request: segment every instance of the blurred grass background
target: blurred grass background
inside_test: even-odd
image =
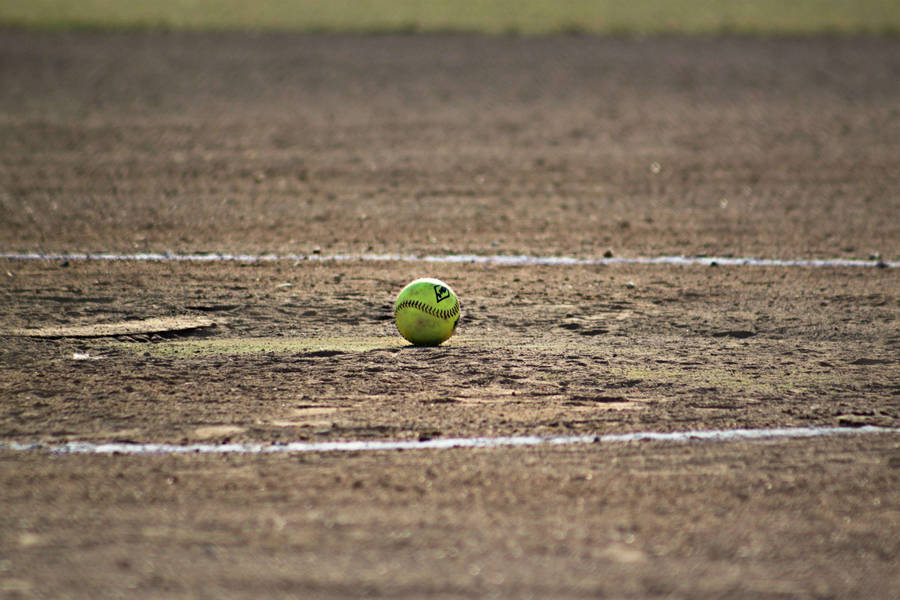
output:
[[[461,0],[5,0],[0,0],[0,26],[45,29],[168,29],[375,32],[419,32],[464,31],[494,33],[544,34],[562,32],[614,34],[648,34],[671,33],[706,34],[733,33],[766,35],[843,34],[900,34],[900,0]]]

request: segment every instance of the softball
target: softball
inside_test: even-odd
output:
[[[436,346],[448,339],[454,333],[460,317],[460,305],[457,297],[451,288],[441,281],[433,278],[422,278],[411,282],[401,290],[394,304],[395,323],[400,334],[413,345]]]

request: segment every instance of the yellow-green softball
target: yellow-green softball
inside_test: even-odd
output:
[[[460,306],[457,296],[449,286],[438,279],[428,278],[421,278],[410,283],[401,290],[394,304],[395,323],[400,334],[414,345],[436,346],[448,339],[454,333],[460,317]]]

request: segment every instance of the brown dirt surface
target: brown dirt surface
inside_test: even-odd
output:
[[[814,426],[900,426],[900,286],[896,269],[634,265],[504,266],[390,261],[174,262],[0,259],[0,598],[346,597],[892,598],[900,587],[900,438],[890,433],[786,441],[595,444],[517,448],[247,455],[81,456],[9,450],[10,442],[262,442],[425,439]],[[39,33],[0,31],[0,252],[473,253],[592,257],[678,255],[899,260],[900,41],[893,39],[655,38]],[[396,335],[390,308],[401,286],[422,275],[450,282],[463,304],[460,329],[446,345],[411,348]]]

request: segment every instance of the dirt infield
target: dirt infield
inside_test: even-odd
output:
[[[454,253],[601,256],[705,255],[774,258],[899,258],[900,42],[890,39],[650,39],[134,34],[30,34],[0,31],[0,252]],[[897,269],[633,265],[518,266],[298,260],[227,262],[1,260],[0,274],[0,443],[45,441],[208,443],[399,439],[779,427],[900,425],[900,286]],[[442,597],[890,598],[900,586],[900,439],[891,434],[756,443],[643,443],[504,449],[250,456],[53,456],[42,451],[0,453],[0,597]],[[450,282],[463,303],[460,330],[438,349],[405,347],[393,328],[390,305],[403,284],[425,274]]]
[[[3,58],[0,145],[4,163],[0,242],[6,251],[65,250],[247,251],[312,252],[381,251],[577,254],[729,254],[765,257],[900,257],[896,224],[898,176],[896,167],[900,56],[895,39],[732,40],[555,38],[254,36],[240,35],[31,35],[6,32],[0,38]]]

